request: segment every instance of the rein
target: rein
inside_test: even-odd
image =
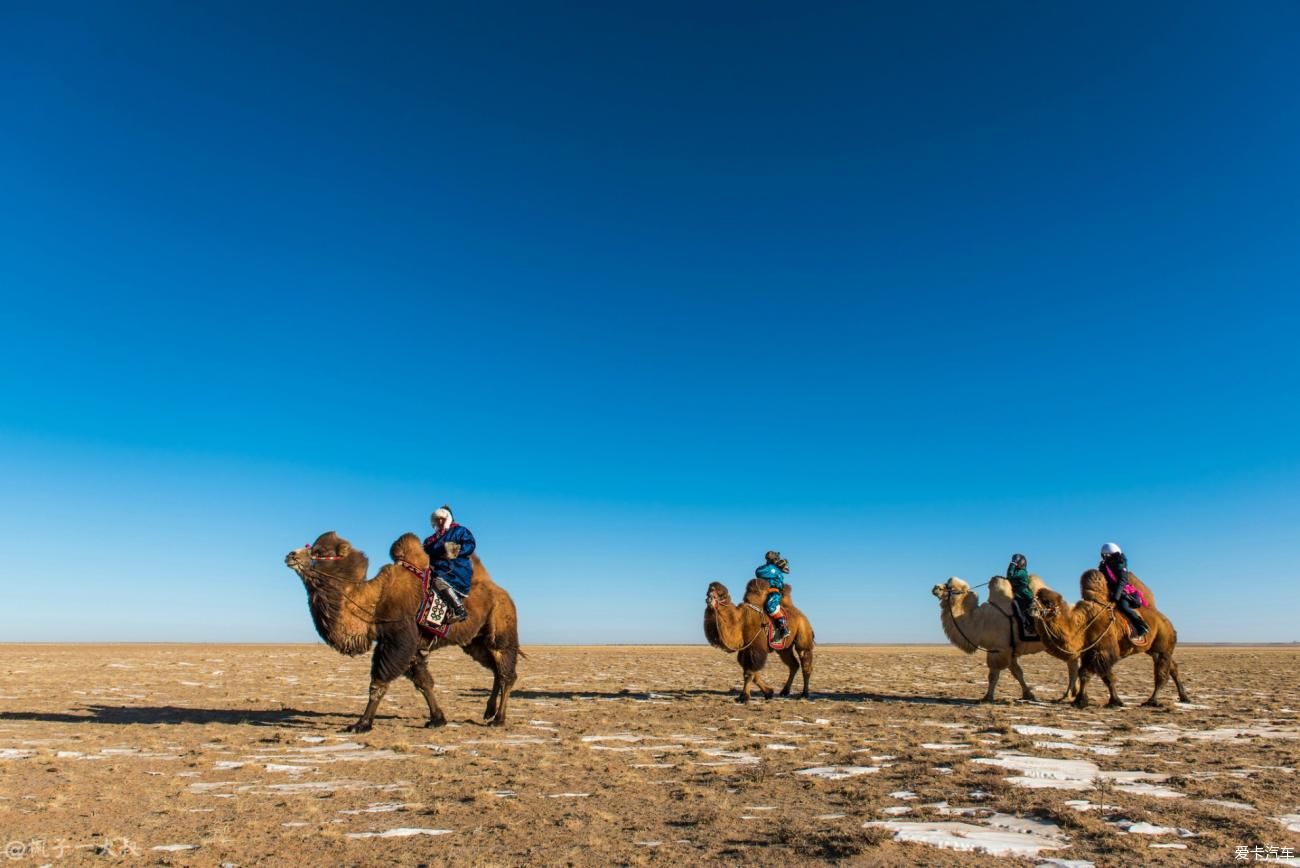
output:
[[[764,632],[762,620],[760,620],[758,631],[750,640],[735,648],[731,648],[722,640],[721,631],[718,634],[719,643],[727,653],[737,653],[750,647]],[[742,601],[741,606],[747,607],[758,613],[761,616],[765,617],[764,612],[756,606],[746,601]],[[709,603],[710,607],[714,610],[716,620],[716,609],[720,602],[717,598],[710,596]]]
[[[395,623],[405,620],[400,618],[396,619],[380,619],[376,617],[376,610],[360,604],[347,593],[346,586],[353,583],[347,578],[331,574],[319,569],[314,566],[316,561],[327,561],[340,560],[343,556],[317,557],[309,554],[313,562],[312,566],[304,567],[304,572],[311,574],[314,579],[325,580],[328,585],[340,595],[343,601],[353,608],[367,621],[372,624]]]
[[[1073,656],[1080,657],[1085,653],[1093,649],[1105,638],[1114,622],[1115,612],[1113,606],[1106,606],[1098,611],[1083,629],[1085,636],[1088,629],[1105,613],[1109,611],[1112,621],[1096,640],[1078,652],[1073,652]],[[1046,618],[1040,618],[1045,633],[1052,637],[1053,641],[1060,647],[1064,646],[1062,639],[1047,624]],[[1056,613],[1056,607],[1054,606],[1049,609],[1043,609],[1044,613]]]
[[[986,648],[978,643],[970,639],[960,625],[960,620],[952,611],[952,590],[951,586],[945,584],[945,596],[944,601],[948,603],[948,610],[950,619],[960,635],[971,645],[977,649],[986,653],[1003,653],[999,650]],[[1001,613],[1005,615],[1007,614],[995,605],[994,607]],[[969,593],[969,591],[963,591],[961,595]],[[1014,641],[1012,648],[1014,651]],[[1010,619],[1010,615],[1006,616]],[[1012,628],[1014,631],[1014,624]]]
[[[422,582],[427,583],[431,569],[431,567],[427,567],[422,571],[407,561],[399,558],[395,562],[402,567],[418,577]]]

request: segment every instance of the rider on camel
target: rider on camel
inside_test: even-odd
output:
[[[766,597],[764,607],[775,628],[772,640],[772,644],[779,645],[789,636],[789,629],[781,605],[781,600],[785,575],[789,573],[789,565],[787,560],[781,557],[780,552],[768,551],[765,556],[765,564],[754,571],[756,578],[767,581],[771,589]]]
[[[1133,627],[1134,638],[1141,640],[1148,631],[1148,626],[1136,610],[1143,604],[1140,591],[1130,582],[1126,556],[1116,543],[1105,543],[1101,549],[1101,561],[1098,568],[1106,579],[1110,598],[1120,612],[1129,620]]]
[[[466,620],[468,614],[461,601],[469,594],[473,570],[473,565],[470,557],[476,546],[473,534],[466,527],[455,523],[450,506],[444,505],[432,514],[431,521],[434,533],[423,541],[423,547],[431,562],[432,587],[448,606],[448,624]]]
[[[1018,553],[1013,555],[1007,569],[1006,577],[1013,589],[1013,608],[1019,620],[1022,638],[1028,641],[1035,641],[1039,638],[1035,630],[1030,607],[1034,600],[1034,596],[1030,586],[1026,556]]]

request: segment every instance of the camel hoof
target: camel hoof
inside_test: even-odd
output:
[[[487,725],[493,727],[504,727],[506,722],[503,718],[495,717],[489,721],[488,721]]]
[[[344,728],[343,732],[358,733],[365,733],[371,731],[372,727],[372,723],[365,721],[359,721]]]
[[[736,698],[735,702],[739,704],[747,704],[749,700],[749,697],[743,694],[741,694]]]
[[[1035,694],[1031,691],[1023,694],[1022,696],[1022,700],[1025,701],[1037,702],[1038,701]]]
[[[774,696],[774,692],[770,690],[766,690],[768,691],[764,691],[764,696],[765,700],[771,700]]]
[[[1118,700],[1111,700],[1107,702],[1105,708],[1121,708],[1125,705],[1122,701]]]
[[[1157,708],[1161,707],[1161,703],[1154,699],[1150,699],[1142,703],[1142,706],[1145,707]]]
[[[1089,700],[1085,697],[1079,696],[1072,703],[1073,707],[1080,709],[1084,709],[1090,706]]]
[[[811,700],[810,694],[807,692],[805,692],[800,695],[799,699],[806,702]]]
[[[447,722],[445,716],[440,716],[436,718],[432,718],[425,724],[425,728],[439,728],[445,726]]]
[[[788,689],[784,689],[778,694],[782,697],[788,697],[791,695],[791,691]]]
[[[990,696],[984,696],[979,700],[980,704],[993,704],[996,700]]]

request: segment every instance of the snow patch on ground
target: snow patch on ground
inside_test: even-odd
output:
[[[1177,798],[1184,794],[1158,785],[1167,779],[1169,775],[1141,772],[1115,771],[1103,771],[1095,764],[1087,760],[1045,758],[1010,752],[999,752],[995,758],[973,758],[972,763],[1002,767],[1016,771],[1019,775],[1004,779],[1014,785],[1031,788],[1053,788],[1084,791],[1093,789],[1098,779],[1111,781],[1117,790],[1160,798]]]
[[[1017,734],[1031,736],[1052,736],[1060,738],[1073,740],[1082,736],[1101,736],[1107,734],[1103,731],[1091,730],[1085,731],[1064,729],[1035,725],[1018,724],[1011,727]]]
[[[879,767],[861,766],[823,766],[797,770],[795,774],[832,780],[841,780],[867,774],[876,773],[880,771]]]
[[[422,836],[437,836],[451,834],[452,830],[442,829],[414,828],[402,827],[379,832],[366,832],[348,833],[346,837],[353,839],[380,838],[396,838]]]
[[[900,821],[896,820],[867,822],[865,826],[884,828],[894,832],[894,841],[920,843],[941,848],[999,856],[1037,856],[1041,851],[1060,849],[1068,846],[1068,839],[1061,833],[1058,825],[1049,821],[1014,817],[1008,815],[996,814],[981,825],[963,822]]]

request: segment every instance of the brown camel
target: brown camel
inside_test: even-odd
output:
[[[1075,655],[1081,662],[1080,682],[1074,705],[1079,708],[1088,707],[1087,682],[1092,674],[1097,674],[1108,688],[1110,697],[1106,707],[1121,707],[1123,703],[1116,690],[1113,669],[1120,659],[1142,651],[1151,656],[1154,664],[1154,689],[1144,705],[1157,707],[1159,691],[1172,675],[1181,702],[1190,702],[1179,677],[1178,665],[1173,656],[1178,636],[1171,622],[1152,605],[1142,606],[1140,613],[1150,629],[1140,645],[1131,641],[1128,622],[1107,599],[1105,579],[1098,570],[1087,570],[1080,578],[1083,599],[1072,607],[1058,592],[1044,588],[1037,591],[1034,615],[1039,632],[1054,655]],[[1134,576],[1133,583],[1142,589],[1149,602],[1154,600]]]
[[[352,656],[366,653],[374,642],[368,704],[359,720],[347,728],[351,732],[369,732],[377,710],[392,681],[403,675],[411,680],[428,703],[430,728],[447,723],[434,695],[434,681],[427,667],[428,652],[447,645],[456,645],[493,673],[493,686],[483,718],[492,726],[505,725],[508,697],[516,679],[516,659],[520,656],[515,605],[507,592],[494,583],[478,556],[472,556],[473,570],[471,590],[465,602],[469,618],[451,627],[445,639],[426,634],[416,626],[416,614],[424,595],[421,574],[430,564],[418,537],[408,532],[394,542],[389,552],[394,562],[384,566],[375,577],[367,582],[368,558],[332,531],[322,534],[312,545],[288,553],[285,563],[301,577],[308,594],[309,605],[318,634],[334,649]]]
[[[767,631],[769,620],[762,606],[771,587],[760,578],[749,581],[742,604],[733,605],[727,588],[717,581],[709,584],[704,617],[704,632],[709,644],[735,654],[745,676],[737,703],[749,702],[752,685],[756,684],[768,700],[773,696],[773,689],[762,680],[758,673],[766,664],[770,649]],[[780,693],[789,697],[796,673],[802,670],[803,686],[801,698],[809,699],[809,684],[813,666],[814,631],[806,616],[790,602],[790,587],[787,583],[783,591],[781,603],[786,615],[790,636],[785,648],[776,652],[788,667],[788,678]]]
[[[1010,584],[1003,576],[993,576],[989,582],[989,600],[980,605],[978,594],[959,578],[951,576],[946,583],[932,587],[932,594],[940,600],[941,624],[951,643],[967,654],[985,651],[988,687],[981,702],[994,703],[996,689],[1002,670],[1009,669],[1022,688],[1022,700],[1035,701],[1036,697],[1027,682],[1019,662],[1020,657],[1050,649],[1038,641],[1025,641],[1016,627],[1012,603],[1013,596]],[[1078,675],[1077,657],[1053,654],[1068,663],[1068,679],[1066,691],[1056,702],[1070,698],[1076,687]],[[1038,575],[1029,575],[1031,590],[1045,587]]]

